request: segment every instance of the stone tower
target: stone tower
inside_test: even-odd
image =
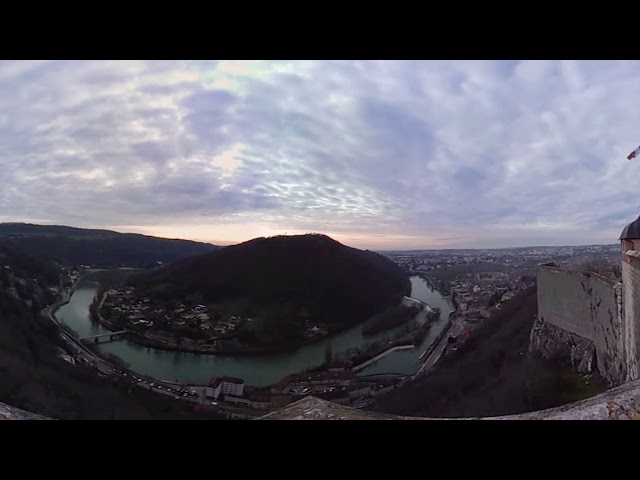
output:
[[[634,380],[640,378],[639,372],[640,354],[640,215],[636,220],[625,227],[620,237],[621,245],[624,318],[625,329],[623,337],[625,342],[626,355],[628,360],[627,367],[628,380]]]

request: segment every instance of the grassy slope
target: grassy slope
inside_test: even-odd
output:
[[[581,377],[568,368],[527,357],[527,352],[530,332],[537,309],[536,287],[531,287],[517,296],[469,336],[468,340],[459,350],[444,357],[434,372],[380,398],[373,409],[381,412],[408,415],[446,417],[488,416],[520,413],[559,405],[591,396],[607,388],[597,375],[589,379],[589,385]]]

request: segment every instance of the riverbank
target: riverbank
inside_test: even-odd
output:
[[[416,326],[398,338],[390,341],[385,345],[380,346],[375,344],[363,352],[356,355],[349,360],[353,366],[351,367],[354,372],[363,369],[392,352],[409,348],[414,348],[420,345],[431,329],[433,325],[440,317],[441,312],[439,308],[429,310],[426,315],[426,319],[424,323]]]
[[[437,284],[433,279],[423,272],[412,271],[411,274],[417,276],[425,281],[430,288],[437,292],[449,302],[449,304],[455,308],[455,306],[453,303],[452,296],[450,291],[443,291]]]
[[[291,354],[305,347],[310,346],[323,340],[330,340],[332,336],[340,334],[340,333],[346,329],[318,337],[310,341],[306,341],[297,346],[289,348],[275,347],[271,348],[267,347],[260,348],[254,347],[236,350],[224,350],[213,348],[209,346],[190,346],[183,343],[179,344],[165,340],[151,337],[140,332],[130,331],[122,335],[123,338],[143,347],[152,348],[169,352],[199,355],[238,357],[248,357],[266,355]],[[110,331],[120,331],[128,328],[111,322],[103,318],[99,313],[99,323],[106,329]]]
[[[139,345],[149,348],[180,353],[216,355],[248,355],[246,356],[276,353],[282,353],[282,350],[268,349],[250,351],[246,350],[235,352],[223,351],[207,346],[192,346],[174,343],[161,339],[151,337],[140,332],[130,330],[121,336],[126,339]],[[110,331],[120,331],[128,327],[120,325],[107,320],[103,317],[100,311],[108,294],[104,291],[98,300],[98,305],[96,311],[97,321],[105,328]],[[92,315],[92,320],[96,320]]]
[[[399,327],[405,324],[415,317],[419,313],[423,306],[407,306],[401,303],[401,304],[390,308],[374,316],[365,322],[363,326],[363,335],[368,337],[378,333]]]
[[[97,343],[99,351],[112,353],[128,363],[132,371],[150,378],[175,380],[181,383],[206,385],[214,376],[230,376],[244,379],[246,384],[262,387],[276,383],[288,375],[309,370],[317,367],[326,361],[326,351],[329,346],[336,358],[350,350],[364,350],[368,344],[388,341],[386,337],[393,337],[404,332],[404,327],[368,338],[362,335],[362,326],[357,324],[348,329],[319,340],[291,352],[260,355],[205,355],[141,345],[135,340],[122,340]],[[440,294],[429,288],[424,280],[418,277],[412,277],[412,297],[419,301],[442,309],[442,320],[437,321],[424,339],[421,347],[394,351],[358,372],[359,375],[379,374],[389,372],[402,373],[408,375],[414,374],[417,368],[419,356],[439,332],[450,310],[447,303]],[[73,328],[81,337],[97,335],[114,331],[105,324],[91,321],[88,309],[98,289],[97,281],[100,274],[95,277],[90,276],[85,278],[75,291],[68,305],[63,305],[56,315],[59,320]],[[418,313],[417,322],[421,324],[426,320],[426,309]]]
[[[450,317],[456,315],[459,310],[459,306],[458,302],[451,293],[451,291],[447,292],[443,291],[429,276],[423,273],[418,273],[415,275],[424,280],[429,287],[430,288],[440,294],[445,300],[449,306],[452,310],[449,314]]]
[[[100,271],[100,269],[92,269],[88,270],[79,277],[68,291],[64,291],[62,299],[55,303],[49,306],[44,308],[41,314],[47,317],[57,325],[60,326],[60,323],[55,315],[58,309],[64,305],[69,303],[72,295],[75,291],[82,280],[88,275],[97,271]]]
[[[409,379],[413,380],[430,368],[438,361],[443,352],[448,340],[447,335],[453,324],[453,319],[449,318],[445,327],[420,357],[420,365],[416,373]],[[438,357],[433,356],[438,354]]]
[[[355,372],[359,371],[363,369],[381,359],[395,351],[399,350],[410,349],[415,348],[415,345],[402,345],[398,346],[392,347],[359,365],[352,367],[351,371]]]
[[[165,329],[161,330],[132,324],[121,319],[105,319],[105,301],[109,295],[107,288],[100,284],[89,308],[91,319],[110,331],[128,330],[122,337],[141,346],[170,352],[217,356],[258,356],[267,355],[290,354],[325,340],[329,341],[334,337],[357,326],[365,324],[388,312],[400,310],[404,313],[408,311],[412,313],[411,318],[415,317],[422,307],[408,307],[402,304],[391,307],[366,320],[353,322],[346,324],[340,328],[327,329],[322,325],[319,332],[294,344],[286,345],[249,345],[238,341],[238,337],[217,338],[213,337],[192,339],[188,336],[180,336]],[[400,325],[385,325],[385,329],[392,329]],[[380,332],[366,332],[367,336],[379,333]],[[404,318],[403,323],[410,319]],[[203,337],[207,334],[202,333]]]

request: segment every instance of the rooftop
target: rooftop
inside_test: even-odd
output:
[[[625,227],[620,237],[620,240],[631,239],[640,239],[640,215],[636,220]]]
[[[216,377],[212,378],[208,385],[209,386],[214,388],[216,387],[221,383],[225,383],[240,384],[238,385],[244,384],[244,380],[239,378],[226,376],[222,376],[224,377]]]

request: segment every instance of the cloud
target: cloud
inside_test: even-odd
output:
[[[636,196],[640,163],[626,161],[626,154],[638,145],[640,62],[614,61],[374,61],[255,62],[83,61],[37,62],[4,61],[0,63],[0,136],[0,220],[25,221],[144,230],[151,233],[208,231],[212,239],[243,241],[256,232],[322,231],[359,246],[382,245],[411,248],[615,242],[622,227],[637,216],[640,198]]]

